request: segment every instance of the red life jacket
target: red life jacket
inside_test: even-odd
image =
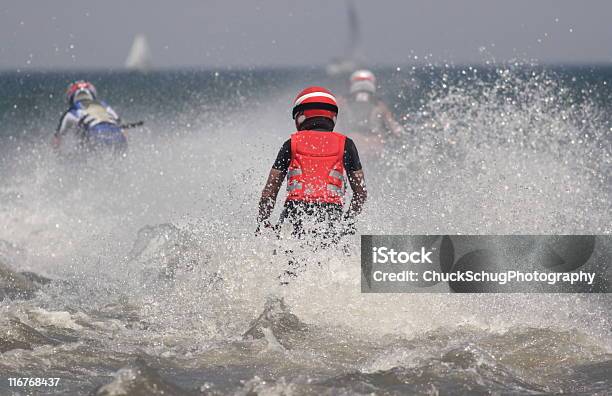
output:
[[[344,152],[346,136],[336,132],[306,131],[295,132],[291,137],[291,160],[287,176],[287,201],[295,201],[319,203],[330,203],[342,205],[345,189],[344,170]]]

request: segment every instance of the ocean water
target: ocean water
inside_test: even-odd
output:
[[[345,80],[328,77],[318,69],[294,70],[122,72],[0,73],[0,394],[137,394],[335,395],[362,394],[610,394],[612,387],[612,299],[606,294],[459,295],[455,294],[360,294],[359,237],[347,239],[349,253],[335,248],[305,256],[308,268],[288,286],[280,286],[277,277],[287,267],[287,257],[272,253],[288,243],[269,235],[253,236],[258,198],[277,151],[293,129],[290,113],[292,99],[304,85],[323,84],[340,94],[347,91]],[[381,94],[407,131],[379,157],[362,158],[371,199],[357,225],[362,234],[565,234],[612,234],[612,67],[553,67],[502,65],[489,67],[427,66],[377,70]],[[50,138],[64,109],[65,85],[76,78],[90,79],[126,122],[145,120],[144,128],[129,130],[129,154],[121,159],[102,154],[84,158],[58,155],[50,149]],[[60,378],[57,387],[11,387],[8,379],[16,377]],[[16,271],[27,271],[52,280],[26,278]]]

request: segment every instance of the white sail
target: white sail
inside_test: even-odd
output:
[[[344,57],[332,59],[331,63],[327,65],[326,70],[329,75],[349,74],[356,70],[362,58],[361,37],[361,29],[357,12],[354,2],[351,0],[346,1],[349,33],[347,46]]]
[[[141,71],[147,71],[151,69],[152,65],[152,58],[150,49],[145,35],[140,34],[135,37],[130,52],[126,60],[125,66],[130,69]]]

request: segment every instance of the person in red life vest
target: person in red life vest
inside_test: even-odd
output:
[[[293,235],[299,238],[308,236],[321,237],[328,245],[335,242],[348,231],[354,233],[354,219],[361,211],[367,197],[364,175],[356,146],[352,140],[344,135],[333,131],[338,113],[338,108],[335,96],[325,88],[313,86],[305,89],[299,93],[295,100],[292,114],[297,130],[283,145],[280,150],[270,172],[259,202],[258,233],[261,227],[274,228],[269,220],[284,178],[287,177],[287,195],[280,224],[287,221],[293,225]],[[347,212],[343,217],[343,210],[346,176],[353,192],[353,197]],[[310,223],[315,227],[307,227]]]

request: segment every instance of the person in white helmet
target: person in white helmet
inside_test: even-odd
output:
[[[395,119],[387,105],[376,95],[377,88],[375,75],[370,70],[358,70],[351,75],[350,82],[350,96],[342,101],[345,109],[343,118],[339,122],[342,127],[352,133],[351,137],[358,142],[359,146],[364,148],[364,152],[372,154],[380,154],[386,141],[393,137],[399,137],[404,133],[404,129]]]
[[[62,137],[70,132],[75,133],[79,141],[79,147],[89,150],[93,150],[103,147],[110,148],[122,154],[127,150],[127,140],[120,124],[120,119],[116,112],[107,104],[97,99],[97,90],[92,83],[85,81],[76,81],[68,86],[66,97],[69,107],[62,116],[57,129],[53,136],[52,146],[57,149],[62,145]]]

